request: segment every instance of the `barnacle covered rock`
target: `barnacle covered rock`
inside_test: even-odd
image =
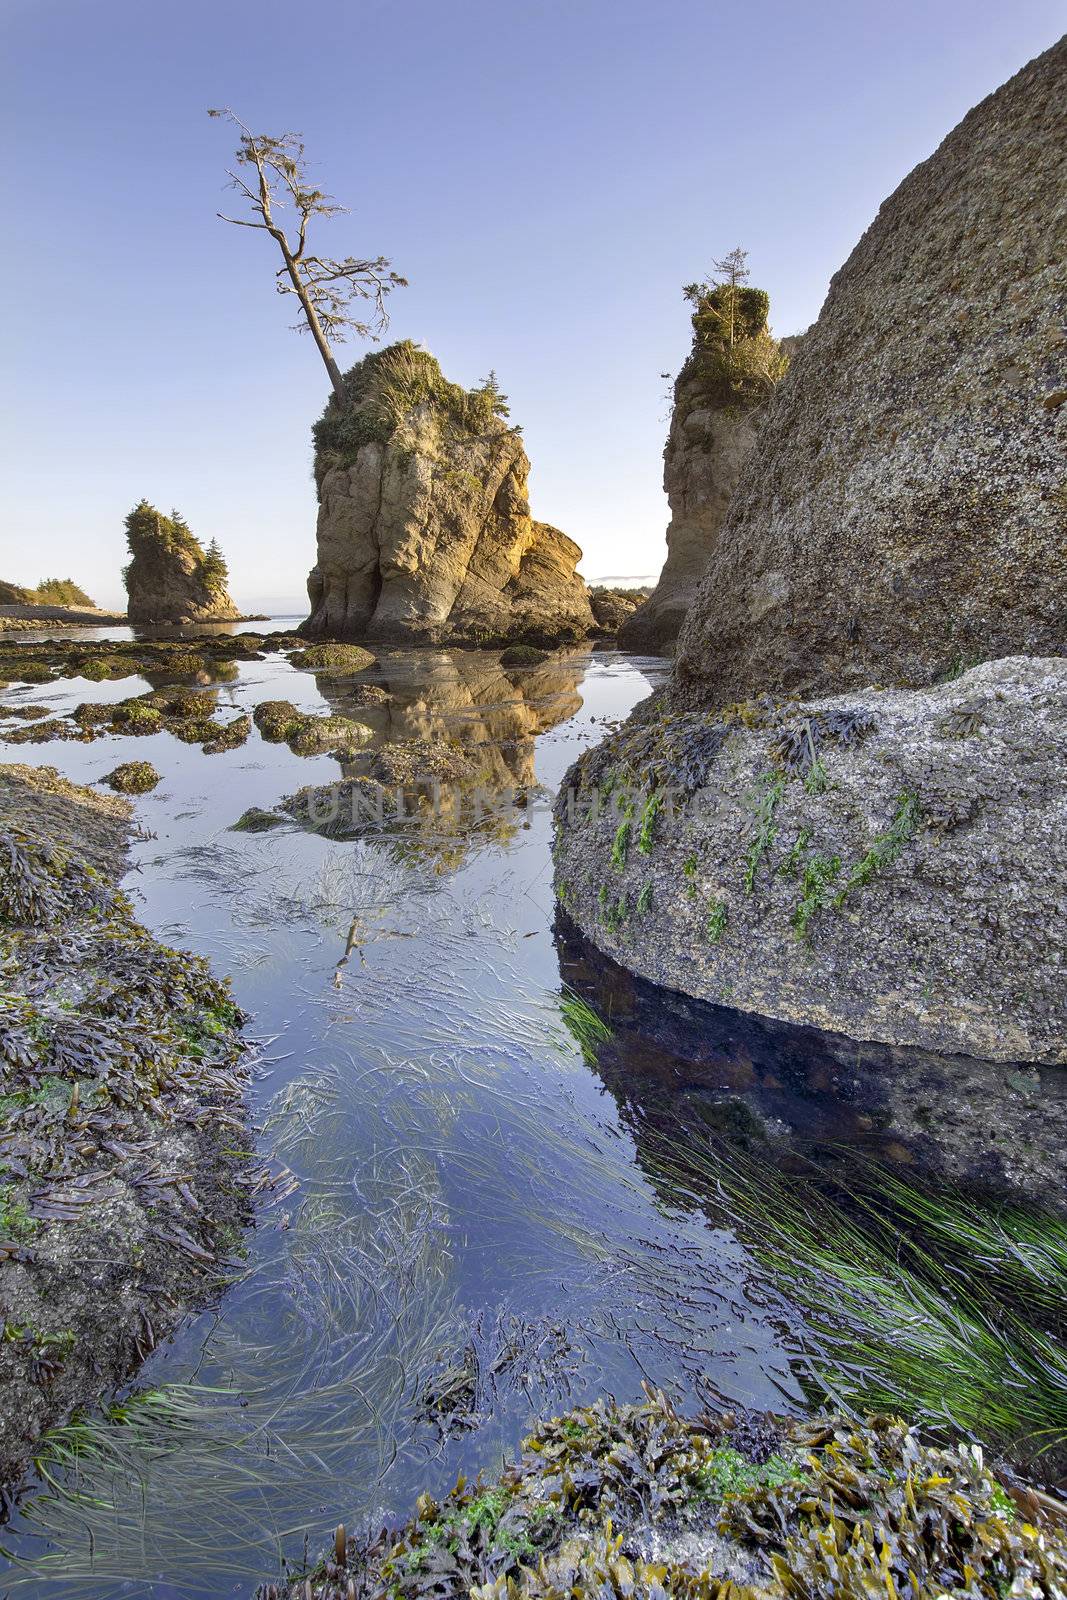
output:
[[[1067,1004],[1062,977],[1067,958],[1062,908],[1067,890],[1067,661],[1018,657],[984,664],[941,686],[910,690],[875,689],[806,701],[768,696],[715,711],[686,708],[667,696],[653,698],[570,770],[557,804],[556,883],[567,916],[593,944],[642,978],[692,997],[864,1040],[915,1046],[987,1060],[1067,1062]]]
[[[225,985],[214,979],[203,960],[160,944],[134,920],[129,902],[118,888],[130,818],[128,802],[68,782],[50,769],[0,766],[0,1488],[16,1482],[43,1430],[117,1385],[174,1325],[184,1306],[201,1301],[217,1282],[222,1256],[246,1213],[239,1162],[245,1144],[238,1030],[243,1020]]]

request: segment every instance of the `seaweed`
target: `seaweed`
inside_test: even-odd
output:
[[[745,866],[743,881],[746,892],[751,895],[754,891],[756,877],[761,860],[773,843],[777,833],[777,826],[774,821],[774,812],[785,791],[785,779],[781,775],[767,772],[761,778],[762,792],[757,792],[755,809],[757,822],[756,829],[744,856]]]
[[[839,909],[849,895],[865,887],[899,857],[917,829],[921,815],[918,796],[903,790],[897,797],[893,817],[889,827],[876,837],[869,849],[850,871],[847,881],[835,897],[834,906]]]
[[[338,1528],[330,1556],[287,1590],[294,1600],[325,1600],[359,1592],[409,1600],[467,1595],[475,1600],[813,1600],[818,1596],[857,1600],[966,1593],[976,1600],[1004,1600],[1004,1595],[1062,1595],[1067,1578],[1067,1532],[1030,1497],[1003,1487],[974,1445],[933,1446],[897,1417],[877,1415],[858,1420],[833,1413],[803,1420],[767,1416],[742,1424],[730,1413],[683,1417],[663,1393],[646,1387],[648,1403],[637,1407],[604,1400],[542,1423],[495,1482],[460,1480],[440,1502],[424,1492],[409,1523],[359,1542]],[[1028,1505],[1025,1519],[1015,1509],[1020,1498]],[[269,1584],[258,1595],[278,1594]]]
[[[806,860],[802,877],[800,897],[793,912],[792,924],[800,940],[808,940],[811,922],[815,916],[826,904],[830,887],[840,872],[841,862],[838,856],[828,858],[815,855]]]

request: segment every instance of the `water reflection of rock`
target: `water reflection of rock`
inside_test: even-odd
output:
[[[447,744],[476,759],[481,783],[497,788],[534,786],[534,743],[536,736],[578,712],[582,703],[577,687],[588,659],[582,654],[557,658],[534,668],[505,671],[497,657],[481,652],[425,652],[393,654],[381,660],[378,672],[364,677],[386,689],[389,699],[369,707],[361,702],[359,688],[349,689],[335,678],[319,677],[318,687],[334,713],[354,717],[372,728],[375,748],[394,743]],[[346,777],[366,770],[368,757],[344,762]]]
[[[307,791],[285,803],[285,809],[304,823],[322,819],[331,788],[340,791],[340,820],[322,830],[352,837],[373,825],[375,798],[381,801],[382,824],[404,847],[431,854],[443,870],[460,865],[472,838],[507,840],[523,822],[531,793],[536,791],[535,744],[537,736],[575,714],[583,703],[577,688],[588,661],[584,654],[557,657],[534,668],[504,670],[497,657],[482,652],[395,652],[383,657],[376,671],[351,684],[321,674],[316,682],[332,714],[354,718],[371,729],[373,737],[364,748],[340,758],[345,783]],[[384,689],[386,698],[367,701],[368,683]]]
[[[898,1166],[904,1176],[927,1175],[1067,1213],[1063,1190],[1067,1157],[1067,1074],[1062,1069],[995,1063],[849,1039],[709,1005],[643,982],[593,948],[561,913],[556,929],[563,980],[611,1023],[611,1037],[595,1046],[596,1067],[641,1146],[642,1132],[704,1128],[786,1163],[797,1153],[849,1149]]]

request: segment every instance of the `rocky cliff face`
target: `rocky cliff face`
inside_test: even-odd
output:
[[[561,810],[556,862],[559,897],[583,933],[641,977],[703,999],[873,1040],[1007,1061],[1063,1062],[1067,803],[1067,668],[1062,653],[1067,582],[1062,434],[1067,423],[1062,278],[1067,157],[1058,122],[1067,82],[1067,40],[1036,60],[972,113],[890,199],[833,284],[826,305],[771,406],[756,463],[750,456],[682,633],[670,687],[569,775],[571,786],[616,808]]]
[[[126,519],[127,539],[132,558],[123,574],[128,594],[128,619],[133,624],[164,624],[239,620],[241,615],[227,592],[227,567],[216,545],[212,544],[207,551],[176,512],[166,518],[147,502],[142,500]]]
[[[618,642],[626,649],[651,653],[671,651],[705,572],[743,469],[753,449],[775,383],[786,362],[777,358],[798,340],[775,342],[764,323],[756,330],[755,343],[763,366],[773,374],[765,381],[730,381],[720,340],[707,337],[699,309],[694,316],[694,345],[676,381],[669,436],[664,451],[664,486],[672,516],[667,531],[667,557],[654,592],[621,628]]]
[[[350,403],[342,409],[333,398],[316,430],[315,470],[319,497],[318,560],[308,580],[311,614],[303,629],[309,636],[387,641],[500,643],[514,639],[553,644],[584,637],[594,625],[584,582],[575,571],[581,550],[559,530],[531,519],[527,490],[529,464],[519,432],[505,421],[506,405],[493,384],[469,392],[445,381],[435,360],[408,343],[369,356],[347,375]]]
[[[1065,252],[1067,248],[1067,144],[1061,110],[1067,90],[1067,41],[1061,41],[967,115],[936,152],[898,187],[832,283],[830,292],[771,408],[758,470],[744,474],[678,648],[678,684],[695,699],[727,703],[767,690],[806,693],[877,681],[920,685],[971,661],[1015,653],[1057,653],[1067,636],[1067,403]]]

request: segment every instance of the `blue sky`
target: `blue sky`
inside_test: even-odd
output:
[[[897,4],[610,0],[272,0],[93,0],[3,0],[6,233],[17,249],[2,316],[6,370],[2,577],[31,584],[45,575],[75,576],[104,604],[122,600],[123,515],[140,496],[180,510],[204,540],[217,536],[230,562],[233,594],[243,605],[299,607],[315,544],[309,429],[328,392],[314,345],[288,331],[292,301],[275,296],[269,241],[215,220],[233,138],[205,109],[229,103],[257,130],[303,132],[317,177],[353,212],[326,225],[320,241],[329,254],[388,254],[412,286],[393,295],[391,336],[422,340],[465,385],[495,368],[528,441],[534,514],[561,526],[584,547],[587,576],[657,573],[667,512],[660,484],[666,383],[689,347],[682,286],[738,242],[749,250],[753,281],[770,290],[775,331],[794,332],[816,317],[830,280],[885,197],[971,107],[1063,31],[1060,0],[898,0]],[[344,366],[362,353],[351,344],[339,351]]]

